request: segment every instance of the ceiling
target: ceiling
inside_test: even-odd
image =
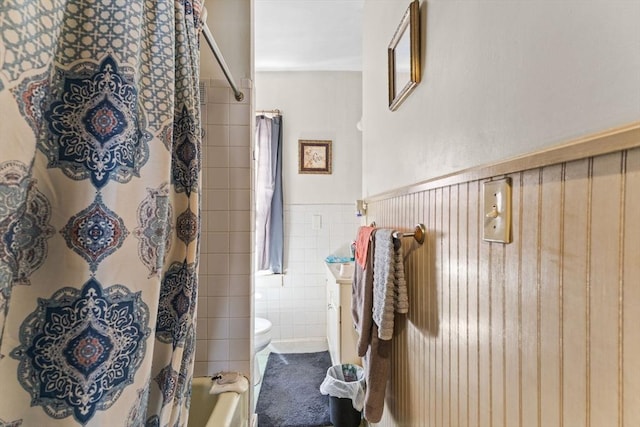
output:
[[[337,71],[362,71],[362,15],[364,0],[255,0],[255,71]]]

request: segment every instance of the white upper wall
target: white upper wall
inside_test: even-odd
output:
[[[207,24],[224,58],[237,85],[240,86],[242,77],[252,79],[251,65],[252,61],[251,40],[251,28],[252,24],[251,11],[251,0],[208,0],[204,2],[208,13],[207,18]],[[200,79],[226,79],[221,69],[203,36],[201,36],[200,45]]]
[[[387,86],[387,46],[410,1],[366,0],[364,10],[363,81],[363,194],[368,196],[474,166],[508,158],[640,119],[640,2],[620,0],[570,1],[421,1],[423,69],[422,81],[396,112],[388,111]]]
[[[362,158],[361,160],[362,136],[356,127],[362,113],[362,81],[360,72],[255,72],[255,105],[257,110],[280,109],[283,113],[283,172],[284,204],[352,203],[361,197]],[[333,162],[333,173],[329,175],[298,174],[298,139],[332,140]]]

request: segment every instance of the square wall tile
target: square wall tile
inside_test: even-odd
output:
[[[229,104],[207,104],[207,124],[212,125],[229,125]]]
[[[229,354],[230,360],[248,360],[250,353],[250,343],[249,339],[229,339]]]
[[[251,216],[251,212],[245,210],[243,211],[234,211],[230,217],[229,226],[229,230],[233,232],[239,232],[248,231],[249,229],[247,226],[249,223]]]
[[[250,147],[252,139],[249,131],[250,127],[247,125],[231,125],[228,127],[229,133],[229,145],[233,146]]]
[[[229,370],[242,373],[246,375],[249,375],[251,367],[252,367],[250,354],[245,355],[246,360],[231,360],[228,362]],[[234,355],[229,355],[232,357]]]
[[[206,151],[206,155],[205,164],[207,168],[227,168],[230,164],[230,152],[231,148],[226,146],[215,146],[213,147],[208,147]],[[234,151],[236,148],[234,146]]]
[[[206,207],[206,210],[215,211],[229,211],[229,191],[225,189],[216,189],[214,190],[205,190],[206,198],[206,205],[205,205],[203,200],[203,206],[207,206]]]
[[[193,375],[196,377],[207,376],[209,375],[208,367],[208,363],[206,360],[202,361],[203,360],[196,359],[195,363],[194,364],[194,371]]]
[[[248,104],[228,104],[229,111],[228,122],[231,125],[249,125],[251,117],[250,114],[250,109]]]
[[[221,253],[219,254],[206,254],[206,258],[208,265],[208,270],[210,275],[224,275],[229,274],[229,262],[230,258],[228,253]]]
[[[230,127],[227,125],[207,125],[205,135],[205,143],[207,147],[224,146],[230,146]]]
[[[249,211],[250,207],[250,190],[230,190],[230,210],[235,211]]]
[[[224,317],[217,317],[208,319],[209,339],[221,340],[229,338],[229,319]]]
[[[243,296],[239,297],[229,297],[229,313],[232,318],[243,318],[241,317],[249,318],[250,314],[250,302],[248,298]]]
[[[209,361],[225,361],[229,360],[230,349],[230,345],[229,340],[216,340],[208,340],[207,345],[208,345],[207,352]]]
[[[209,318],[220,317],[225,318],[229,317],[229,297],[207,297],[208,303],[208,310]]]
[[[229,326],[229,330],[230,338],[241,339],[249,339],[251,335],[251,324],[250,326],[251,319],[248,317],[244,318],[232,318]]]
[[[229,296],[251,296],[251,278],[249,274],[244,275],[231,275],[230,277]]]
[[[202,296],[198,296],[197,301],[198,299],[197,308],[197,318],[201,319],[207,317],[207,302],[206,298]]]
[[[207,279],[207,286],[208,292],[206,296],[213,297],[229,296],[229,275],[209,275]],[[209,316],[209,313],[206,314]]]
[[[229,166],[237,168],[246,168],[247,175],[249,174],[250,162],[250,152],[249,147],[244,147],[231,146],[229,149]]]
[[[232,167],[229,169],[230,187],[232,189],[250,189],[250,180],[251,174],[249,168]]]
[[[225,231],[229,231],[229,211],[213,211],[209,212],[207,220],[207,227],[208,231],[214,232]]]
[[[206,321],[198,321],[196,327],[196,340],[204,340],[208,339],[208,326]]]
[[[233,275],[250,274],[251,270],[251,258],[249,253],[241,254],[237,254],[233,253],[229,255],[229,274]]]
[[[229,364],[228,360],[224,360],[226,361],[211,361],[207,362],[207,376],[212,376],[216,374],[217,373],[225,371],[229,371]]]
[[[247,232],[231,232],[229,238],[229,253],[251,253],[251,233]]]
[[[228,253],[230,249],[230,237],[229,233],[225,232],[212,232],[210,233],[205,233],[204,237],[205,237],[209,249],[208,253]]]
[[[205,362],[208,360],[207,355],[207,340],[196,340],[195,355],[195,361],[198,362]]]
[[[230,88],[222,87],[211,87],[206,89],[207,91],[207,103],[214,103],[229,104],[231,97],[231,92]]]
[[[229,189],[229,168],[223,167],[218,167],[216,168],[208,168],[208,175],[206,183],[208,189]]]

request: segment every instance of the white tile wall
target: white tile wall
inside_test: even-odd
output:
[[[256,292],[262,296],[255,301],[255,316],[268,318],[273,324],[272,335],[274,340],[323,339],[326,335],[326,289],[324,259],[329,255],[349,256],[349,243],[355,238],[360,221],[355,215],[353,204],[336,204],[332,205],[304,204],[304,205],[285,205],[285,261],[286,275],[277,277],[271,276],[257,276],[255,280]],[[321,227],[318,231],[312,228],[312,215],[321,215]]]
[[[207,104],[202,106],[203,127],[205,131],[203,142],[203,184],[200,279],[195,371],[196,376],[209,375],[222,370],[239,371],[249,375],[251,366],[250,332],[251,288],[250,263],[251,259],[250,206],[250,104],[251,86],[249,81],[242,82],[245,99],[240,103],[236,102],[226,82],[217,80],[204,81],[207,93]]]

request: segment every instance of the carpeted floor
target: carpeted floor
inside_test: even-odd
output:
[[[259,427],[319,427],[331,425],[329,410],[329,397],[320,394],[319,387],[325,377],[327,370],[331,365],[331,359],[328,351],[313,353],[271,353],[268,358],[258,399],[256,409]]]

